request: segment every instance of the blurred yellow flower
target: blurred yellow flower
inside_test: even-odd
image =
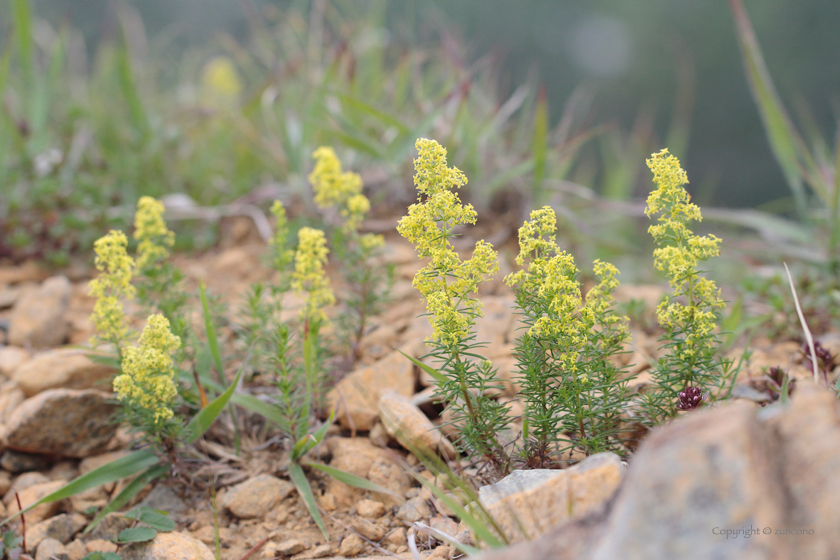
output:
[[[326,246],[326,239],[323,231],[308,227],[302,227],[298,233],[298,245],[295,255],[295,269],[292,276],[292,288],[307,294],[306,302],[302,315],[309,320],[315,319],[326,320],[326,316],[323,311],[323,307],[334,304],[335,298],[324,269],[329,251]]]
[[[223,56],[213,58],[204,67],[202,79],[202,83],[210,97],[215,101],[228,103],[236,99],[242,89],[242,85],[237,71],[232,61],[228,58]]]
[[[135,227],[134,238],[138,243],[137,254],[137,268],[142,270],[155,265],[169,256],[169,250],[174,244],[175,235],[167,227],[163,217],[165,209],[162,203],[151,197],[144,196],[139,199],[135,216],[134,227]]]
[[[322,146],[315,150],[313,157],[316,161],[315,167],[309,176],[309,180],[315,193],[315,201],[318,206],[323,209],[333,206],[337,207],[340,215],[346,220],[344,226],[345,231],[356,231],[370,208],[369,200],[362,194],[362,179],[357,173],[349,172],[343,172],[341,164],[333,149],[329,147]]]
[[[100,275],[89,282],[89,294],[97,298],[91,318],[97,335],[90,342],[94,346],[101,341],[114,343],[118,348],[127,336],[122,300],[134,297],[136,290],[131,284],[134,266],[134,261],[127,253],[127,239],[123,231],[113,230],[94,243],[94,249],[96,254],[95,265]]]

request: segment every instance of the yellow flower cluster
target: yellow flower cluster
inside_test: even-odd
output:
[[[414,161],[416,173],[413,180],[419,193],[419,202],[410,206],[407,215],[400,220],[397,230],[400,234],[415,245],[419,257],[431,259],[429,263],[416,273],[413,284],[426,298],[430,322],[434,329],[432,339],[447,345],[455,345],[467,338],[476,316],[482,316],[482,303],[468,294],[476,292],[479,284],[491,278],[498,270],[497,254],[491,245],[483,241],[477,242],[472,258],[462,261],[451,244],[452,230],[456,226],[476,223],[476,212],[470,204],[462,205],[458,196],[453,190],[465,185],[467,180],[461,170],[447,167],[446,150],[434,140],[420,139],[415,143],[420,156]]]
[[[316,164],[309,178],[315,193],[315,202],[322,209],[332,206],[338,207],[340,215],[346,220],[344,227],[347,232],[357,230],[370,208],[369,200],[362,194],[362,179],[357,173],[342,171],[341,163],[332,148],[321,146],[313,154]]]
[[[292,278],[292,288],[301,292],[307,292],[307,298],[303,313],[304,317],[309,320],[316,318],[324,320],[326,316],[321,308],[335,303],[335,298],[331,288],[329,279],[326,275],[324,269],[329,251],[326,246],[326,240],[323,231],[308,227],[302,227],[298,233],[298,246],[294,256],[295,268]]]
[[[167,227],[162,215],[165,209],[162,203],[149,196],[144,196],[139,199],[134,224],[135,229],[134,238],[138,243],[137,254],[137,268],[142,270],[152,266],[169,256],[169,250],[174,244],[175,235]]]
[[[646,161],[653,174],[657,189],[648,196],[646,215],[660,214],[656,224],[650,226],[649,231],[659,246],[654,252],[654,263],[657,269],[665,272],[673,290],[673,297],[661,303],[657,311],[658,319],[663,326],[673,327],[679,325],[687,334],[682,358],[689,359],[711,343],[710,336],[715,326],[715,310],[725,307],[718,289],[713,281],[699,275],[697,267],[700,262],[719,254],[720,239],[713,235],[695,236],[687,225],[692,221],[701,221],[700,208],[689,202],[690,197],[683,185],[689,181],[677,158],[663,150]],[[677,301],[684,295],[687,305]]]
[[[203,72],[202,81],[203,85],[207,92],[210,102],[215,102],[218,104],[226,104],[236,99],[242,88],[241,82],[238,73],[231,60],[226,57],[221,56],[214,58],[205,65]]]
[[[97,334],[91,341],[93,346],[99,341],[113,342],[118,348],[127,335],[122,299],[134,297],[136,290],[131,284],[134,266],[134,260],[126,253],[127,239],[122,231],[112,230],[93,244],[96,255],[95,265],[100,275],[89,283],[89,293],[96,298],[92,319]]]
[[[508,275],[504,282],[510,286],[516,286],[533,301],[533,308],[524,310],[532,315],[533,323],[529,330],[529,335],[556,339],[564,350],[557,356],[567,371],[576,372],[579,353],[576,349],[585,343],[586,333],[592,324],[591,312],[583,307],[580,286],[576,278],[578,273],[572,255],[558,248],[555,241],[556,217],[553,209],[547,206],[531,212],[530,219],[519,230],[520,252],[516,259],[516,263],[526,268]]]
[[[174,366],[171,354],[180,346],[180,338],[171,333],[169,321],[162,315],[154,314],[149,317],[140,337],[138,346],[126,347],[122,362],[122,373],[114,379],[113,386],[119,400],[125,401],[132,407],[150,415],[153,424],[157,426],[174,415],[170,405],[178,393],[174,380]]]

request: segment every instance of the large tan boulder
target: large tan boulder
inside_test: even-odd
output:
[[[730,559],[782,560],[796,558],[814,560],[835,559],[840,548],[840,476],[840,406],[834,392],[804,381],[798,388],[789,407],[775,406],[757,410],[754,405],[737,402],[691,413],[651,433],[632,458],[626,476],[614,500],[594,509],[589,515],[563,523],[542,538],[481,556],[481,560],[526,559],[610,560],[615,558],[654,560],[721,558]]]
[[[44,281],[39,288],[24,293],[14,306],[10,317],[8,339],[10,344],[23,347],[48,348],[61,344],[69,333],[69,323],[65,317],[72,293],[72,286],[65,276],[55,276]]]

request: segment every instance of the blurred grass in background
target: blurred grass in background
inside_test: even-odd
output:
[[[249,34],[241,41],[223,33],[206,44],[186,48],[176,62],[166,56],[164,43],[149,41],[138,13],[126,5],[116,11],[118,33],[89,56],[82,34],[70,25],[51,26],[35,17],[28,0],[9,0],[12,27],[0,59],[0,183],[3,189],[0,255],[44,257],[60,263],[73,251],[86,247],[112,223],[125,221],[139,196],[184,193],[200,206],[227,203],[258,190],[268,198],[278,196],[308,201],[306,180],[314,147],[325,144],[338,146],[348,167],[362,170],[375,204],[406,203],[414,139],[423,136],[435,137],[449,148],[452,160],[472,178],[472,200],[485,208],[501,187],[519,189],[528,198],[541,199],[544,182],[564,180],[574,162],[579,146],[595,134],[578,123],[571,104],[559,125],[550,128],[545,93],[539,94],[534,80],[522,84],[506,97],[499,97],[497,62],[490,56],[468,63],[463,47],[446,28],[419,45],[384,38],[385,2],[347,3],[340,9],[326,2],[314,2],[311,8],[267,9],[263,17],[251,14]]]
[[[529,209],[549,202],[557,209],[569,248],[586,260],[600,256],[635,269],[642,231],[639,201],[650,185],[643,159],[665,146],[692,166],[693,192],[704,207],[732,201],[751,188],[757,200],[778,199],[766,209],[800,219],[799,224],[760,213],[708,209],[706,220],[757,231],[773,250],[819,262],[832,259],[808,245],[827,228],[827,241],[817,243],[835,253],[840,239],[836,194],[822,164],[832,147],[821,138],[837,131],[820,106],[801,120],[812,150],[779,151],[779,133],[794,134],[796,129],[768,129],[770,144],[763,135],[759,113],[767,121],[767,108],[756,110],[741,66],[731,15],[725,6],[630,7],[605,0],[585,8],[539,0],[515,8],[492,0],[477,12],[465,3],[300,0],[270,3],[259,0],[116,3],[105,0],[58,3],[48,0],[1,0],[0,11],[0,256],[45,258],[60,265],[114,224],[125,225],[139,196],[185,193],[192,205],[211,206],[240,202],[259,205],[279,196],[293,208],[312,209],[306,180],[315,146],[334,145],[346,167],[361,171],[378,216],[389,216],[411,201],[412,142],[419,136],[434,137],[449,149],[450,160],[470,177],[467,196],[483,215],[505,216],[504,223],[518,227]],[[194,220],[184,241],[200,248],[215,242],[214,226]],[[759,5],[757,24],[777,28],[785,10]],[[801,13],[827,13],[836,8],[813,1]],[[708,83],[718,70],[730,83],[727,90]],[[781,44],[795,36],[775,37],[768,55],[779,56]],[[772,148],[780,163],[768,164],[755,155]],[[735,261],[755,249],[747,244],[733,252]],[[790,29],[800,29],[802,16],[790,17]],[[783,190],[766,179],[777,174]],[[733,90],[743,90],[747,108]],[[711,107],[725,118],[709,118]],[[752,137],[750,121],[762,136]]]

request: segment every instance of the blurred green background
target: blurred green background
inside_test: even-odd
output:
[[[112,226],[123,227],[140,195],[186,194],[188,206],[222,208],[210,214],[187,213],[185,241],[200,249],[216,243],[218,218],[234,200],[264,209],[277,196],[303,216],[313,209],[307,180],[314,148],[332,144],[346,167],[361,172],[378,217],[392,217],[413,200],[411,161],[416,137],[432,137],[448,148],[450,160],[470,177],[465,195],[483,215],[500,217],[512,232],[532,208],[549,203],[559,210],[564,237],[573,249],[589,245],[596,256],[639,254],[641,201],[652,185],[644,160],[667,145],[688,171],[695,200],[705,207],[755,207],[776,215],[703,211],[710,222],[759,232],[766,248],[840,268],[840,210],[836,145],[840,73],[835,70],[840,37],[831,23],[840,20],[840,1],[745,2],[778,94],[752,99],[731,9],[739,0],[708,3],[677,0],[671,2],[443,0],[198,0],[117,2],[113,0],[0,0],[0,257],[45,258],[61,265]],[[749,36],[749,21],[741,17],[741,38]],[[760,67],[761,54],[753,45],[750,57]],[[773,86],[752,75],[759,89]]]
[[[729,9],[724,1],[704,2],[689,0],[630,2],[619,0],[570,1],[566,0],[460,0],[456,1],[408,0],[387,3],[386,40],[409,41],[432,37],[444,26],[462,39],[472,60],[488,52],[497,53],[503,69],[498,85],[502,98],[530,75],[546,86],[552,120],[556,122],[567,99],[577,87],[592,95],[591,119],[626,129],[650,127],[662,145],[678,103],[691,115],[688,147],[681,156],[691,173],[693,189],[700,189],[703,202],[724,206],[754,206],[787,196],[787,186],[767,142],[745,78]],[[797,2],[747,0],[746,4],[763,49],[768,67],[782,96],[800,109],[807,108],[824,134],[834,135],[840,103],[840,71],[838,67],[840,3],[834,0],[805,0]],[[138,11],[157,55],[176,61],[188,46],[211,43],[223,32],[242,40],[248,33],[248,12],[261,13],[267,5],[285,9],[293,3],[305,10],[308,3],[255,0],[144,0],[126,3]],[[83,32],[91,53],[101,39],[115,40],[119,33],[115,7],[119,5],[111,0],[34,0],[34,13],[56,26],[65,20]],[[3,3],[2,32],[9,31],[8,6]]]

